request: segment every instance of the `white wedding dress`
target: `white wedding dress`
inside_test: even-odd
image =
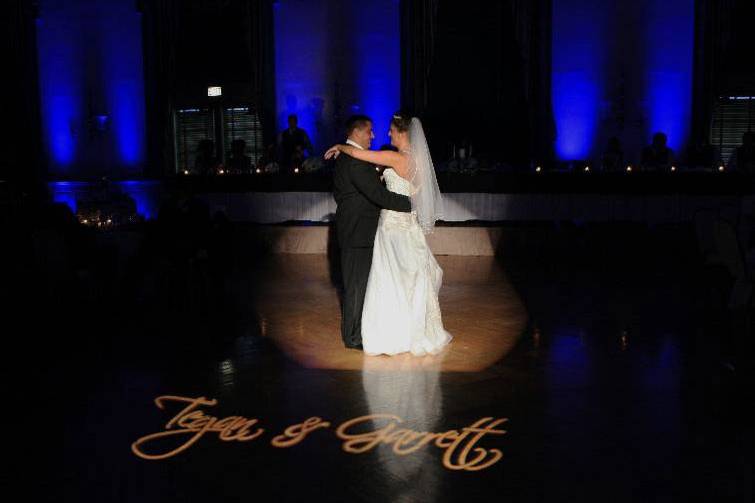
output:
[[[364,353],[371,355],[385,354],[391,355],[410,351],[413,355],[438,354],[453,338],[443,327],[438,295],[442,280],[443,272],[429,248],[415,212],[405,213],[382,209],[380,215],[374,245],[372,262],[362,314],[362,341]],[[383,171],[387,189],[393,192],[409,196],[413,193],[413,185],[390,168]]]

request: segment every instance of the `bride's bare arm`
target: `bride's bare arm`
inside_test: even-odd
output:
[[[343,153],[360,160],[382,166],[388,166],[394,169],[400,176],[404,177],[407,172],[408,161],[406,155],[401,153],[388,150],[384,151],[376,151],[359,149],[350,145],[339,145],[332,146],[326,153],[324,158],[328,159],[333,156],[337,156],[336,152]]]

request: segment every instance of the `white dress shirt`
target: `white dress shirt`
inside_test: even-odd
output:
[[[364,148],[357,143],[350,139],[347,139],[345,143],[361,150],[365,150]],[[377,166],[375,166],[375,170],[379,172],[379,167]],[[380,179],[382,180],[383,178],[381,175]]]
[[[364,148],[357,143],[350,139],[346,139],[346,144],[353,146],[361,150],[365,150]]]

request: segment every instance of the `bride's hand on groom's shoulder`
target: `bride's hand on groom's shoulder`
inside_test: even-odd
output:
[[[332,158],[334,159],[337,158],[340,153],[339,146],[340,145],[334,145],[329,149],[325,152],[324,157],[327,161],[328,160]]]

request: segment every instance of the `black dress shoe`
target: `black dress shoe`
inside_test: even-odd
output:
[[[345,344],[345,347],[350,349],[354,349],[363,350],[363,345],[360,343],[356,344]]]

